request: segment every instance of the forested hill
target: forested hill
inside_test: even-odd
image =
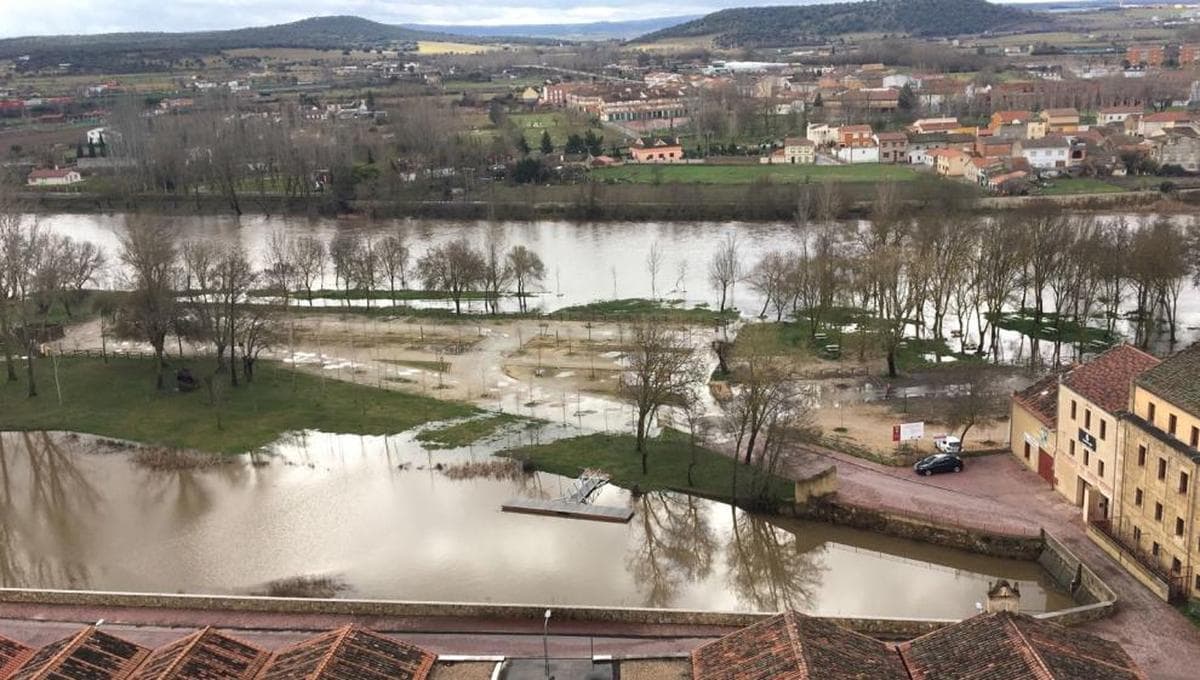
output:
[[[31,65],[65,63],[80,65],[96,60],[133,59],[155,60],[178,55],[205,55],[231,49],[250,48],[277,48],[354,49],[380,48],[420,40],[464,40],[463,36],[419,30],[376,22],[353,16],[325,16],[285,24],[229,30],[173,33],[155,32],[23,37],[0,40],[0,59],[11,59],[29,54]],[[470,38],[472,42],[498,40],[498,38]]]
[[[718,47],[755,47],[791,45],[824,40],[834,35],[850,33],[902,33],[917,36],[945,36],[983,33],[1011,29],[1036,22],[1045,25],[1052,17],[1012,7],[994,4],[981,0],[870,0],[861,2],[790,6],[759,7],[722,10],[692,21],[651,33],[639,38],[636,42],[645,43],[672,39],[711,36]]]

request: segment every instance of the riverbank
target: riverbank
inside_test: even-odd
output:
[[[496,219],[518,221],[555,220],[608,221],[790,221],[796,217],[798,184],[742,185],[609,185],[595,183],[522,188],[513,186],[510,195],[499,197],[464,197],[451,200],[401,199],[368,199],[334,203],[326,196],[292,197],[277,195],[256,196],[239,207],[245,215],[333,216],[343,215],[379,218],[411,218],[468,220]],[[982,212],[1023,209],[1031,204],[1051,204],[1074,210],[1116,210],[1141,213],[1169,213],[1193,210],[1200,188],[1181,188],[1169,195],[1156,190],[1014,197],[979,197],[963,193],[961,185],[940,180],[904,183],[905,202],[915,209],[945,207],[947,200],[968,211]],[[164,195],[110,196],[90,192],[24,192],[19,196],[28,210],[43,213],[71,213],[78,214],[140,212],[170,215],[233,215],[229,202],[219,195],[183,196]],[[854,190],[843,197],[835,217],[850,219],[868,218],[873,194],[870,184],[858,183],[845,186]]]
[[[45,359],[36,362],[40,396],[27,398],[24,371],[17,382],[0,384],[0,431],[50,430],[80,432],[162,446],[232,454],[257,450],[279,439],[284,433],[308,429],[368,435],[397,433],[428,422],[469,416],[480,412],[466,404],[362,385],[291,369],[277,362],[258,362],[253,382],[231,389],[224,374],[213,381],[220,385],[211,395],[200,378],[211,374],[215,363],[209,358],[172,359],[167,391],[156,391],[154,360],[112,357],[108,360],[75,358]],[[192,393],[175,389],[174,370],[187,366],[201,383]]]

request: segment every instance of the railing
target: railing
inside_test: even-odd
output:
[[[1125,517],[1115,517],[1111,519],[1094,519],[1090,521],[1092,526],[1107,537],[1142,567],[1167,584],[1170,601],[1176,601],[1188,597],[1192,569],[1189,565],[1177,571],[1164,567],[1156,555],[1139,545],[1139,541],[1134,540],[1130,522]]]

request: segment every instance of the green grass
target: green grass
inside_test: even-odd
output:
[[[394,294],[389,290],[361,290],[322,289],[313,291],[312,299],[359,300],[435,300],[452,299],[450,294],[444,291],[406,290],[396,290]],[[461,300],[478,300],[490,298],[489,294],[481,291],[467,291],[461,294]],[[303,301],[309,298],[307,291],[295,291],[290,295],[294,300]],[[268,295],[272,293],[265,291],[255,291],[255,294]]]
[[[911,181],[923,176],[916,170],[908,166],[883,164],[865,164],[826,166],[810,165],[646,165],[628,164],[616,167],[598,168],[591,171],[591,178],[601,181],[647,183],[748,184],[765,177],[775,182],[785,183],[810,181],[815,182],[829,181],[846,182]]]
[[[284,433],[305,429],[369,435],[394,434],[427,422],[468,416],[478,412],[468,405],[326,379],[269,362],[259,362],[254,383],[233,389],[224,377],[217,407],[212,405],[204,387],[190,393],[154,390],[154,361],[135,359],[111,359],[107,365],[98,359],[60,359],[59,368],[63,404],[58,403],[50,359],[37,362],[40,396],[28,400],[23,370],[19,383],[0,383],[0,430],[60,430],[81,432],[153,444],[221,453],[236,453],[254,450],[277,440]],[[177,366],[189,366],[196,377],[211,373],[211,360],[172,360],[171,379]]]
[[[642,475],[640,454],[635,450],[635,437],[630,435],[594,434],[508,450],[501,454],[529,462],[538,469],[569,477],[578,476],[584,469],[599,469],[609,474],[613,483],[621,487],[643,491],[671,490],[720,499],[730,499],[734,466],[738,469],[739,499],[764,498],[775,502],[790,501],[794,496],[794,483],[778,476],[764,480],[757,470],[716,452],[701,447],[697,449],[697,464],[693,472],[694,484],[688,484],[687,471],[691,457],[691,448],[686,435],[668,431],[656,439],[648,440],[648,474]]]
[[[578,319],[630,319],[650,317],[663,318],[692,323],[713,323],[737,319],[737,311],[729,309],[721,313],[702,304],[690,308],[683,306],[682,300],[649,300],[641,298],[628,298],[598,302],[563,308],[547,315],[555,318]]]
[[[1001,329],[1016,331],[1025,336],[1045,341],[1080,344],[1091,350],[1102,350],[1119,343],[1119,338],[1105,329],[1082,325],[1060,317],[1053,312],[1043,312],[1040,324],[1033,322],[1034,309],[1026,308],[1018,312],[999,315],[989,315],[989,319]]]
[[[562,151],[570,134],[576,134],[581,137],[585,135],[588,129],[592,129],[597,135],[605,136],[604,131],[598,128],[592,127],[583,122],[573,122],[567,113],[560,111],[539,113],[519,114],[510,114],[508,120],[521,131],[531,149],[538,150],[543,132],[548,131],[556,150]]]
[[[442,427],[422,431],[415,438],[424,444],[426,449],[445,449],[465,447],[489,438],[501,430],[513,424],[527,420],[510,414],[501,413],[462,421]]]
[[[1190,599],[1189,600],[1177,603],[1175,606],[1180,613],[1196,627],[1200,629],[1200,600]]]
[[[1124,191],[1121,187],[1093,178],[1061,178],[1048,181],[1051,185],[1038,190],[1037,194],[1051,196],[1060,195],[1107,193],[1120,193]]]

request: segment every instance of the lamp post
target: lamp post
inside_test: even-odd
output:
[[[544,659],[545,677],[549,680],[550,678],[550,671],[548,649],[548,627],[552,614],[551,610],[547,609],[544,614],[543,640],[544,646]]]

